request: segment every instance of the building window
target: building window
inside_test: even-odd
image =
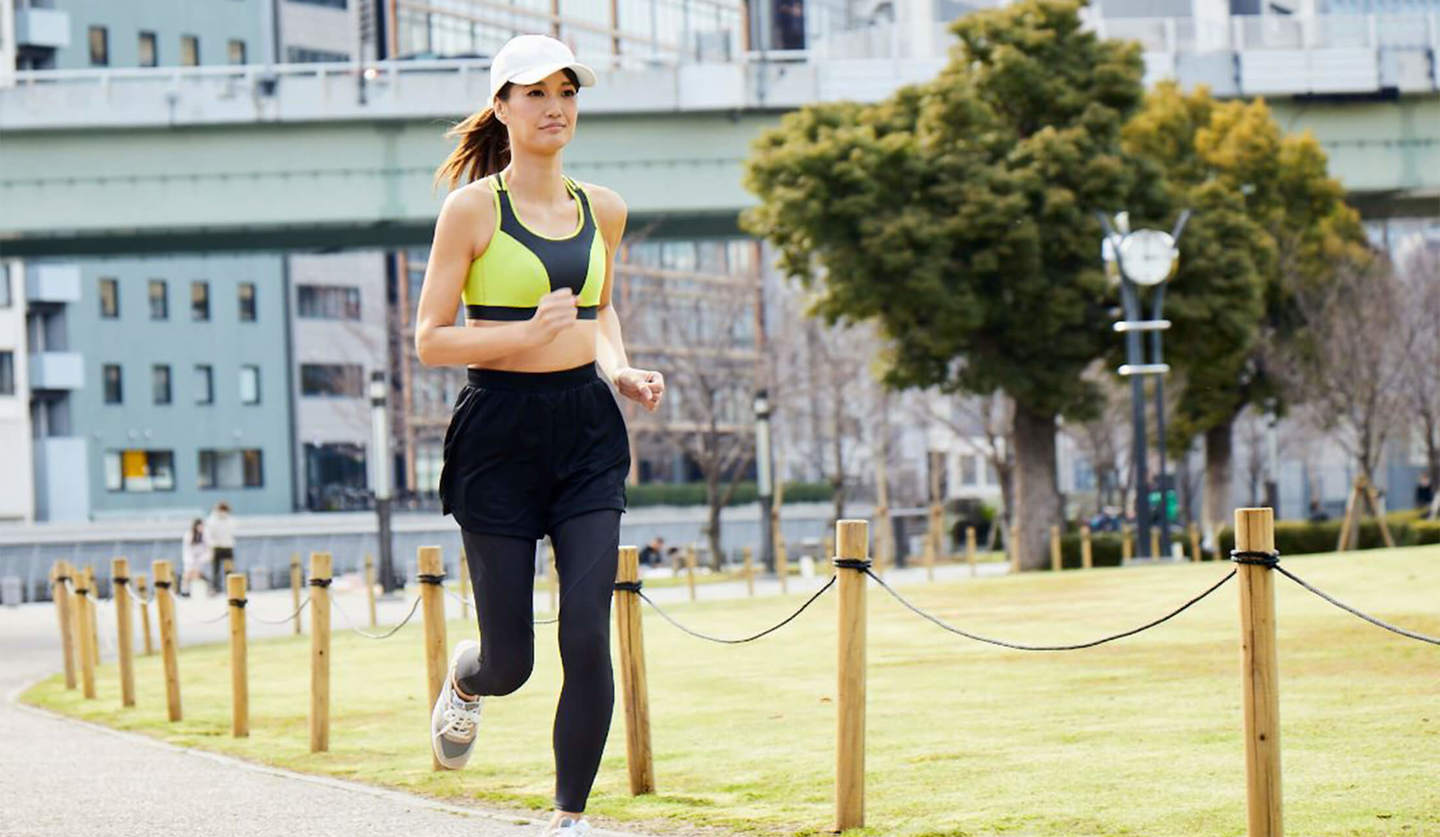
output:
[[[168,298],[166,281],[161,279],[150,279],[148,285],[148,291],[150,310],[150,319],[155,320],[168,320]]]
[[[232,65],[244,65],[247,63],[246,56],[246,43],[242,40],[229,40],[227,49],[228,55],[228,62]]]
[[[14,355],[13,351],[0,351],[0,395],[15,395]]]
[[[960,480],[961,485],[967,487],[974,487],[978,485],[979,473],[978,462],[980,457],[968,454],[961,454],[959,458],[961,467]]]
[[[239,386],[241,403],[245,405],[254,405],[260,403],[260,367],[253,365],[245,365],[240,368]]]
[[[208,364],[198,364],[194,366],[195,374],[195,404],[200,405],[213,404],[213,367]]]
[[[13,302],[11,287],[10,271],[8,263],[0,263],[0,308],[8,308],[12,306]]]
[[[249,449],[242,452],[244,471],[244,487],[263,487],[262,451],[258,449]]]
[[[138,41],[138,65],[142,67],[158,67],[157,37],[153,31],[140,31]]]
[[[310,5],[314,5],[328,7],[342,10],[347,8],[347,0],[289,0],[289,2]]]
[[[191,282],[191,299],[192,321],[206,321],[210,320],[209,289],[208,281],[196,280]]]
[[[263,458],[261,449],[220,450],[202,449],[197,452],[197,484],[199,489],[218,489],[248,487],[263,487]]]
[[[238,316],[240,321],[251,322],[256,321],[256,285],[252,282],[241,282],[238,286]]]
[[[156,364],[152,366],[152,380],[153,402],[158,405],[167,405],[172,403],[171,380],[171,369],[169,365]]]
[[[101,278],[99,282],[100,314],[101,318],[119,318],[118,278]]]
[[[298,315],[302,318],[359,320],[361,315],[361,298],[359,289],[355,287],[300,285],[298,289]]]
[[[360,365],[343,365],[301,364],[301,395],[311,397],[362,397],[364,391],[363,370]]]
[[[325,63],[348,62],[351,54],[344,52],[315,49],[290,45],[286,49],[286,59],[288,63]]]
[[[200,62],[200,49],[198,36],[192,35],[181,35],[181,41],[180,62],[181,66],[199,66]]]
[[[105,364],[102,368],[103,378],[104,404],[122,404],[123,397],[121,367],[117,364]]]
[[[146,450],[105,451],[104,458],[106,490],[133,493],[145,493],[157,491],[173,491],[175,487],[172,451]]]
[[[108,66],[108,32],[105,26],[90,26],[88,30],[89,57],[91,66]]]

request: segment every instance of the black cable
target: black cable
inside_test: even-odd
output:
[[[654,608],[664,618],[682,631],[698,638],[725,644],[738,644],[752,641],[760,638],[778,629],[794,619],[835,583],[837,576],[833,574],[826,583],[818,590],[797,610],[784,620],[774,626],[749,637],[737,639],[729,639],[710,636],[692,630],[682,625],[666,613],[652,600],[642,592],[637,592],[640,597]]]
[[[233,607],[244,608],[248,600],[245,598],[231,598],[227,600],[229,605]]]
[[[1065,651],[1085,649],[1139,633],[1162,624],[1210,595],[1235,576],[1236,571],[1232,570],[1215,584],[1177,609],[1160,618],[1130,630],[1089,642],[1070,645],[1034,646],[1008,642],[989,638],[963,631],[947,624],[935,617],[922,611],[904,598],[880,578],[867,570],[867,574],[910,610],[936,624],[946,630],[973,640],[1011,649],[1025,651]]]
[[[172,582],[166,581],[158,581],[153,582],[154,588],[159,589],[170,589],[172,586]]]
[[[1314,587],[1285,569],[1277,565],[1275,569],[1305,589],[1331,604],[1356,616],[1376,626],[1403,636],[1436,645],[1440,645],[1440,639],[1416,633],[1390,624],[1366,614],[1336,599]]]
[[[309,586],[325,588],[330,587],[333,579],[331,578],[311,578],[308,582]]]
[[[422,573],[417,575],[417,580],[419,583],[439,585],[444,583],[446,577],[444,573],[436,574],[428,574]]]
[[[856,569],[868,572],[872,564],[871,558],[846,558],[836,557],[832,559],[833,565],[840,568]]]
[[[614,583],[614,589],[618,591],[623,591],[639,593],[643,585],[642,581],[618,581]]]

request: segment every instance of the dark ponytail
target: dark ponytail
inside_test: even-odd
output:
[[[510,158],[508,130],[496,117],[492,106],[471,115],[448,130],[444,136],[460,138],[457,147],[437,170],[434,181],[435,185],[448,181],[448,187],[452,190],[463,183],[475,181],[502,170],[509,164]],[[510,86],[507,82],[498,93],[499,98],[506,99]]]

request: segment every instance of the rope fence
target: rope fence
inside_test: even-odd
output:
[[[957,627],[911,602],[875,571],[868,553],[868,523],[856,520],[838,521],[830,561],[835,571],[800,606],[772,626],[742,637],[717,637],[684,625],[644,592],[636,546],[621,546],[613,594],[626,722],[626,758],[632,794],[655,792],[641,614],[642,601],[673,627],[700,640],[729,645],[754,642],[787,626],[833,588],[838,594],[837,737],[834,831],[863,826],[865,721],[865,590],[871,580],[909,611],[948,632],[979,643],[1026,652],[1080,651],[1130,637],[1166,624],[1238,578],[1241,618],[1243,720],[1246,756],[1247,813],[1251,835],[1280,835],[1280,757],[1273,570],[1322,600],[1378,628],[1424,643],[1440,646],[1440,639],[1391,624],[1334,598],[1281,565],[1275,547],[1272,509],[1237,509],[1230,571],[1182,604],[1139,626],[1084,642],[1061,644],[1028,644],[985,636]],[[248,615],[245,574],[227,575],[227,608],[220,616],[186,620],[201,625],[230,619],[233,736],[248,736],[247,618],[272,626],[294,622],[298,633],[302,611],[311,610],[310,752],[328,751],[331,605],[356,635],[373,640],[389,639],[423,613],[425,661],[431,706],[437,698],[446,673],[445,600],[447,594],[467,615],[475,600],[447,589],[440,547],[420,547],[418,561],[419,590],[404,617],[384,631],[365,631],[332,590],[330,553],[310,553],[309,595],[301,599],[298,555],[292,562],[294,609],[279,619]],[[181,721],[172,570],[169,561],[154,561],[151,593],[145,596],[143,579],[134,587],[124,558],[113,559],[113,601],[123,706],[134,706],[132,616],[140,612],[150,654],[148,607],[156,606],[170,721]],[[64,656],[67,689],[82,688],[85,698],[94,699],[99,649],[93,574],[59,560],[50,571]],[[365,573],[371,627],[375,627],[373,566],[367,555]],[[750,557],[746,554],[746,574],[753,594]],[[559,616],[533,624],[558,623]]]

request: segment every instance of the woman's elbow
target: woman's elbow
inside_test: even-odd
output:
[[[414,345],[417,358],[424,367],[432,367],[436,365],[433,356],[433,348],[432,331],[427,328],[421,328],[416,330]]]

